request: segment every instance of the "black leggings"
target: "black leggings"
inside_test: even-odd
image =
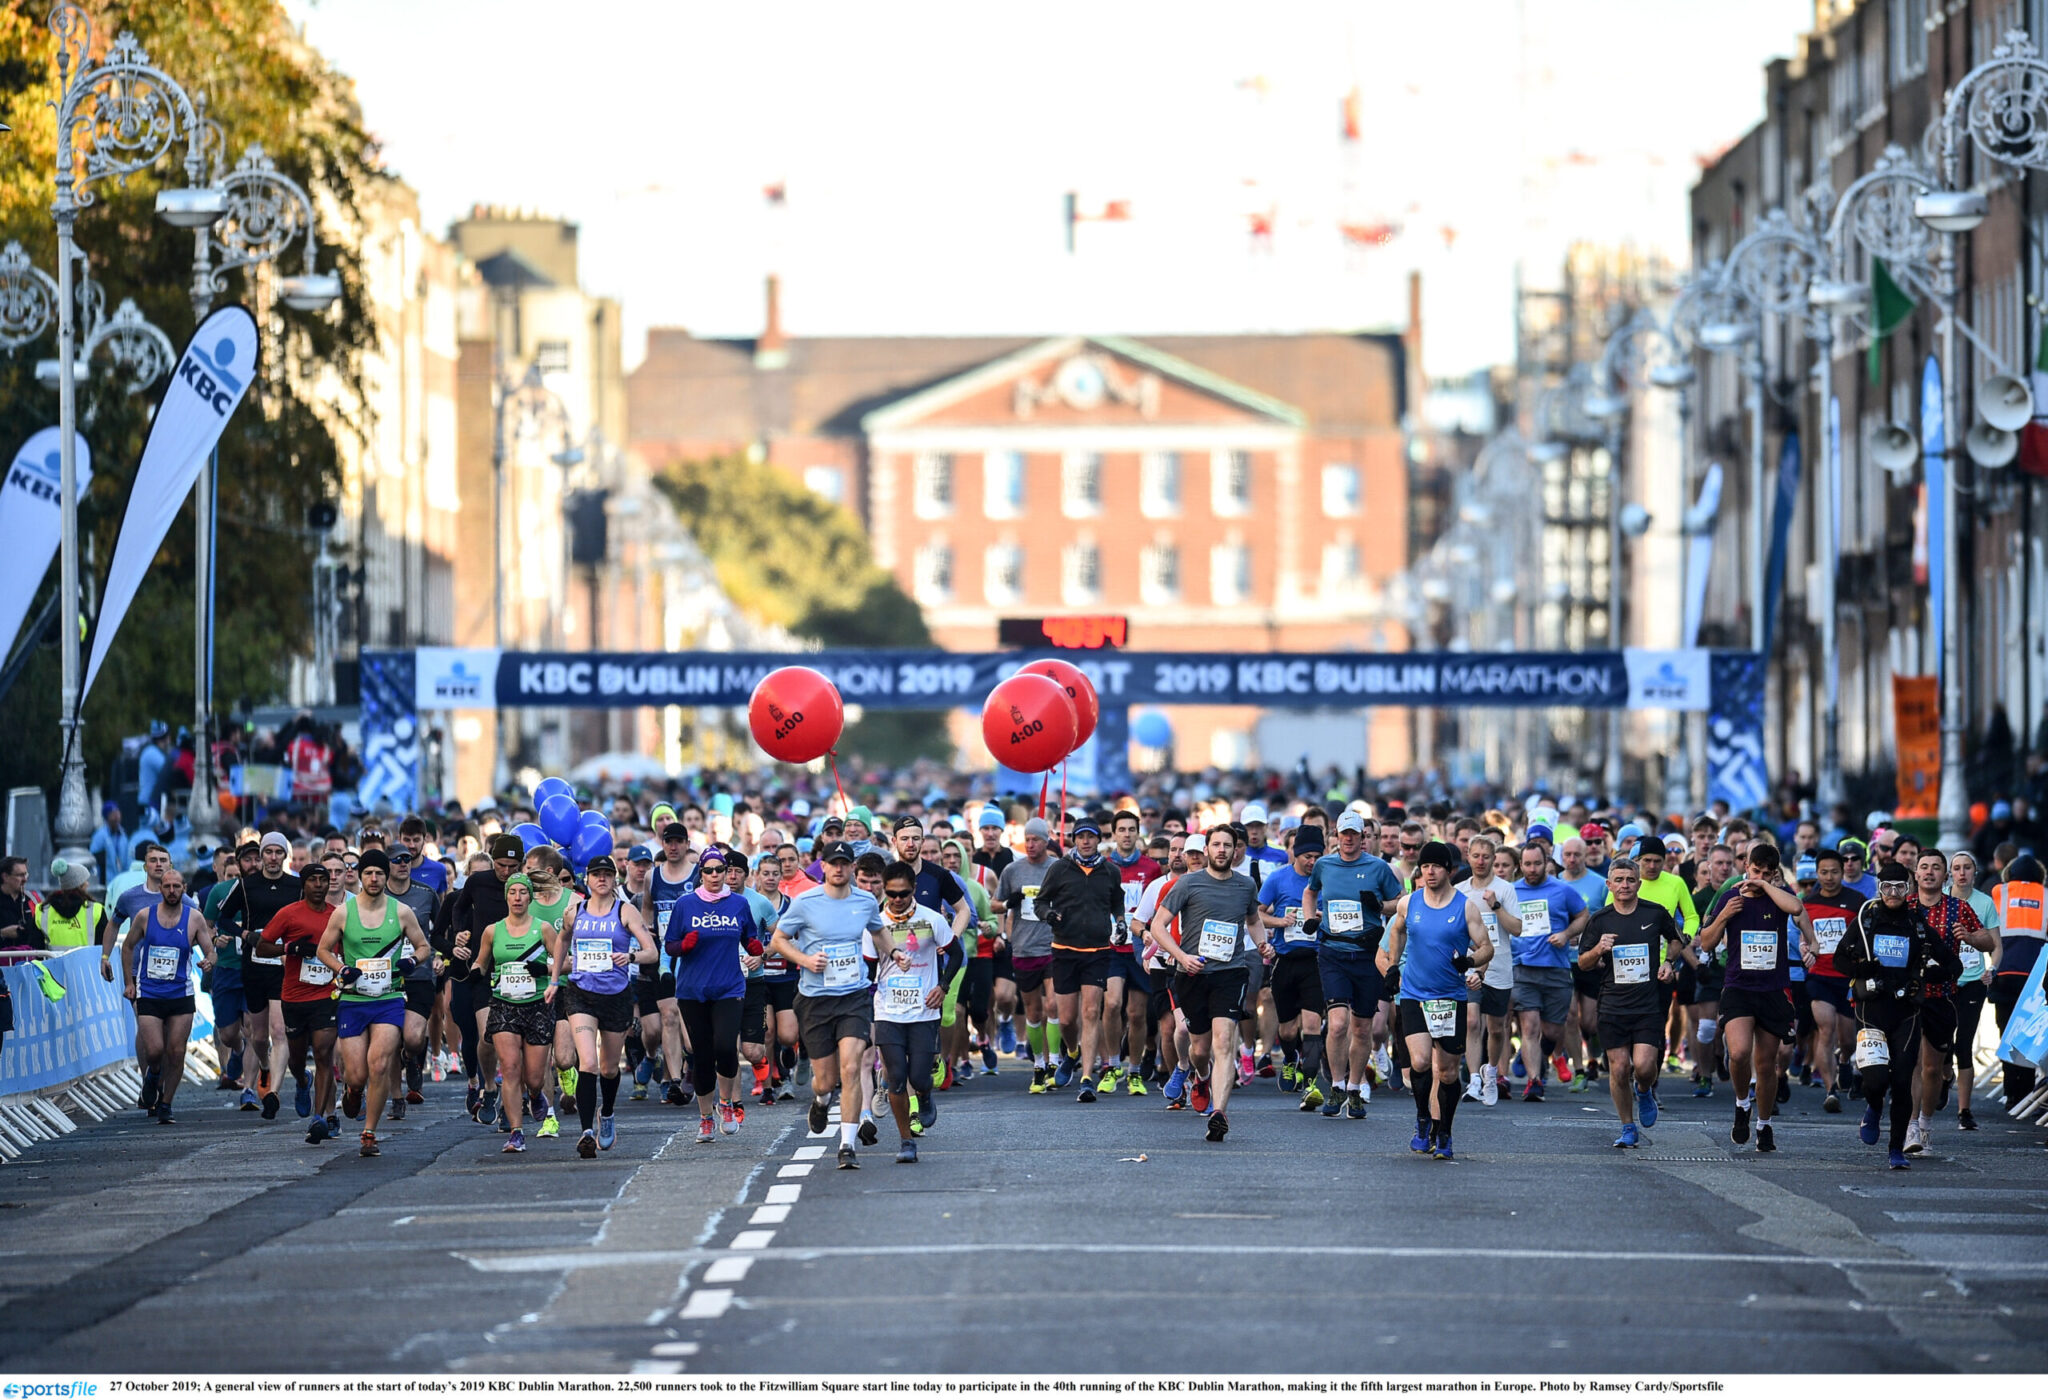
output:
[[[480,1038],[477,1023],[474,990],[478,984],[465,977],[457,977],[451,981],[450,1002],[450,1015],[454,1022],[460,1039],[460,1053],[466,1076],[471,1080],[479,1079],[478,1045]]]
[[[1903,1151],[1912,1111],[1912,1085],[1919,1063],[1919,1019],[1917,1010],[1899,1015],[1891,1023],[1876,1027],[1885,1031],[1889,1053],[1889,1063],[1860,1069],[1860,1086],[1868,1104],[1882,1112],[1887,1092],[1890,1096],[1890,1151]],[[1859,1030],[1869,1027],[1869,1021],[1859,1022]]]
[[[1954,1054],[1958,1075],[1975,1078],[1974,1051],[1982,1015],[1987,999],[1987,989],[1981,980],[1977,982],[1959,985],[1954,998],[1957,1009],[1959,1022]]]
[[[691,1048],[689,1058],[692,1089],[702,1098],[714,1090],[716,1077],[734,1078],[738,1072],[738,1043],[744,998],[723,998],[712,1001],[679,999],[677,1004],[683,1028]]]

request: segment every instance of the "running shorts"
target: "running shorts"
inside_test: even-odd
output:
[[[1215,1020],[1242,1020],[1247,1013],[1250,981],[1248,968],[1226,968],[1194,974],[1176,973],[1173,986],[1173,999],[1187,1019],[1190,1034],[1206,1035]]]
[[[1282,954],[1271,969],[1270,982],[1277,1018],[1283,1024],[1297,1020],[1304,1010],[1321,1014],[1324,1009],[1323,985],[1317,963],[1317,954],[1311,951]]]
[[[1790,989],[1764,990],[1725,986],[1720,993],[1719,1021],[1724,1027],[1735,1020],[1752,1019],[1757,1029],[1784,1041],[1793,1038],[1795,1022],[1795,1007]]]
[[[1513,1004],[1519,1011],[1536,1013],[1542,1022],[1562,1025],[1569,1017],[1573,1003],[1574,989],[1570,969],[1542,966],[1518,966],[1512,996]]]
[[[1447,1036],[1431,1036],[1432,1046],[1454,1056],[1460,1056],[1465,1052],[1469,1014],[1469,1002],[1457,1001],[1452,1004],[1456,1010],[1452,1032]],[[1397,1002],[1402,1043],[1412,1036],[1429,1036],[1430,1032],[1422,1004],[1418,1001],[1404,998]]]
[[[365,1036],[373,1025],[389,1025],[402,1032],[404,1009],[402,997],[368,1002],[338,1002],[337,1024],[339,1039],[349,1039]]]
[[[1105,989],[1113,957],[1109,949],[1080,951],[1056,950],[1052,959],[1052,975],[1053,989],[1056,995],[1076,995],[1085,986]]]
[[[554,1007],[556,1016],[562,1020],[572,1015],[585,1015],[594,1019],[600,1032],[622,1035],[634,1024],[637,1009],[631,987],[608,993],[587,991],[571,981],[558,989]]]
[[[493,1037],[503,1034],[515,1035],[527,1046],[551,1045],[553,1041],[555,1016],[553,1010],[543,1001],[516,1003],[500,1001],[494,998],[490,1007],[486,1033]]]
[[[335,1029],[338,1025],[338,1002],[330,997],[310,1001],[282,1001],[284,1022],[287,1035],[294,1038],[305,1037],[318,1030]]]
[[[177,998],[138,998],[134,1004],[134,1013],[138,1019],[146,1017],[167,1021],[176,1016],[193,1016],[196,1011],[196,1002],[192,994]]]
[[[1048,955],[1040,957],[1015,958],[1013,962],[1016,983],[1021,992],[1031,992],[1043,986],[1054,963],[1054,958]]]
[[[866,988],[838,995],[813,997],[799,994],[794,1002],[799,1024],[800,1042],[807,1057],[816,1060],[837,1058],[839,1042],[850,1039],[866,1043],[872,1042],[873,992]]]
[[[1597,1033],[1602,1051],[1625,1049],[1635,1045],[1649,1045],[1661,1051],[1665,1043],[1665,1017],[1657,1012],[1611,1014],[1603,1008],[1597,1020]]]
[[[1374,954],[1342,952],[1326,947],[1318,951],[1317,964],[1323,999],[1327,1008],[1346,1008],[1368,1017],[1375,1013],[1385,985],[1385,980],[1378,970]]]

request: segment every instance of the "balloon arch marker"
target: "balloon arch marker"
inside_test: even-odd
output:
[[[1264,653],[870,650],[702,653],[513,652],[490,649],[422,648],[361,653],[361,746],[366,771],[357,800],[404,810],[415,803],[421,756],[420,714],[465,709],[695,707],[746,708],[758,683],[773,670],[792,665],[812,668],[831,680],[846,704],[878,709],[963,709],[978,713],[993,689],[1034,661],[1050,658],[1073,664],[1091,680],[1101,703],[1095,736],[1071,760],[1077,790],[1113,790],[1131,783],[1125,763],[1133,706],[1223,705],[1295,709],[1550,707],[1705,711],[1709,717],[1709,796],[1746,811],[1769,795],[1762,734],[1764,668],[1754,652],[1699,649],[1489,653]],[[1012,773],[1009,786],[1037,791],[1038,776]]]

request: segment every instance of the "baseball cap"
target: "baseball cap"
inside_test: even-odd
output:
[[[1845,859],[1852,856],[1857,859],[1867,861],[1868,855],[1868,845],[1859,838],[1849,837],[1837,842],[1837,848]]]
[[[386,852],[389,863],[405,863],[410,865],[414,859],[411,849],[401,844]]]
[[[1240,815],[1240,820],[1246,825],[1267,823],[1270,819],[1265,805],[1255,802],[1245,804]]]
[[[823,863],[852,862],[855,858],[851,845],[843,841],[833,841],[824,844],[819,853],[818,858]]]
[[[1605,837],[1607,833],[1605,828],[1601,823],[1594,821],[1588,821],[1579,828],[1580,838],[1588,840]]]
[[[651,863],[655,860],[651,848],[644,844],[637,844],[632,847],[627,857],[630,863]]]
[[[266,834],[261,838],[261,848],[266,849],[279,849],[288,853],[292,849],[290,839],[281,833],[273,831]]]
[[[1024,833],[1026,837],[1036,836],[1042,838],[1050,838],[1052,828],[1044,818],[1034,817],[1025,822]]]
[[[586,869],[586,874],[604,873],[614,875],[618,874],[616,864],[610,855],[599,855],[590,861]]]
[[[1093,817],[1083,817],[1073,824],[1072,831],[1073,835],[1078,836],[1084,833],[1097,835],[1099,837],[1101,833],[1099,825]]]
[[[663,841],[678,840],[687,841],[689,833],[687,828],[679,821],[670,821],[660,830],[660,837]]]
[[[1363,834],[1366,828],[1364,816],[1357,811],[1348,809],[1339,817],[1336,830],[1341,833],[1348,831]]]
[[[487,851],[494,861],[504,859],[518,860],[523,857],[525,848],[522,839],[512,833],[501,833],[491,838]]]
[[[1183,839],[1183,851],[1189,853],[1203,852],[1206,846],[1206,835],[1196,832],[1188,832]]]

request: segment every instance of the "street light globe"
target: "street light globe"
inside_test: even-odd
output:
[[[1650,370],[1648,377],[1653,386],[1668,389],[1682,388],[1691,384],[1696,380],[1696,373],[1690,364],[1679,363],[1659,364]]]
[[[61,374],[61,363],[58,358],[37,360],[34,373],[38,383],[47,388],[56,389],[59,385]],[[84,358],[74,359],[73,378],[80,381],[89,378],[89,364]]]
[[[1868,287],[1861,283],[1836,280],[1816,280],[1810,284],[1808,291],[1808,301],[1811,306],[1824,309],[1847,309],[1857,307],[1867,302],[1869,294]]]
[[[1648,531],[1652,518],[1650,512],[1639,503],[1630,502],[1623,505],[1619,512],[1617,523],[1622,534],[1631,539],[1640,537]]]
[[[1753,336],[1753,328],[1747,321],[1718,321],[1704,324],[1697,334],[1701,344],[1716,350],[1732,349],[1746,343]]]
[[[581,447],[570,445],[550,455],[554,465],[566,469],[579,465],[583,462],[585,455]]]
[[[1496,605],[1506,606],[1515,602],[1519,594],[1519,589],[1512,579],[1502,578],[1496,580],[1491,586],[1490,595]]]
[[[1933,230],[1943,233],[1962,233],[1971,231],[1980,225],[1987,216],[1988,208],[1986,197],[1981,192],[1936,190],[1919,195],[1914,201],[1914,215]]]
[[[194,230],[210,227],[227,213],[228,198],[226,190],[208,187],[164,189],[158,192],[155,203],[156,214],[161,220],[175,227]]]
[[[340,297],[341,290],[340,279],[334,274],[309,273],[281,278],[280,291],[286,304],[296,310],[310,312],[322,312]]]
[[[1628,400],[1623,396],[1601,392],[1587,394],[1582,403],[1582,407],[1589,417],[1600,422],[1609,422],[1619,418],[1628,410]]]

